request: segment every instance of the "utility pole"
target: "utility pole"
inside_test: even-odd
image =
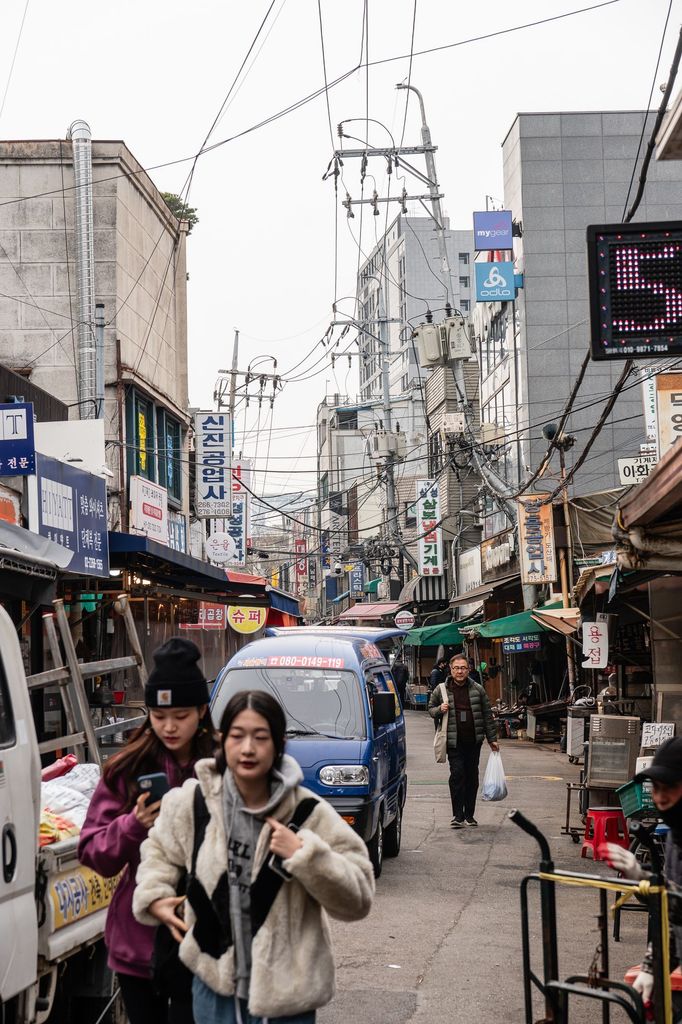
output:
[[[422,148],[427,169],[428,185],[433,217],[436,227],[440,261],[440,276],[444,286],[446,307],[451,305],[453,294],[441,203],[442,194],[439,190],[434,156],[435,150],[427,122],[423,97],[419,89],[414,86],[401,83],[395,87],[400,90],[410,90],[416,94],[420,105]],[[516,513],[510,503],[506,500],[514,491],[482,460],[476,446],[472,443],[472,456],[476,470],[498,499],[505,513],[512,523],[516,523]],[[453,361],[455,379],[461,408],[464,413],[469,437],[473,443],[476,437],[470,419],[470,411],[467,399],[463,365],[462,360],[458,359]]]

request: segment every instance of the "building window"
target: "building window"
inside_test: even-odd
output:
[[[133,468],[132,473],[152,481],[156,480],[155,455],[155,427],[152,403],[145,399],[134,391],[132,405],[132,432],[134,448],[132,455]]]
[[[469,289],[469,276],[459,276],[459,282],[460,288]]]
[[[470,301],[467,299],[460,299],[460,308],[462,312],[469,312],[470,308]]]
[[[465,253],[459,252],[459,262],[464,265],[469,265],[469,253]]]
[[[157,411],[157,435],[159,439],[158,450],[158,483],[167,489],[169,497],[181,503],[182,495],[181,457],[182,442],[181,424],[160,408]]]
[[[152,400],[133,389],[126,400],[126,430],[128,441],[127,456],[128,476],[138,475],[165,488],[171,501],[178,506],[182,500],[182,456],[183,434],[182,424],[161,406],[156,406]]]

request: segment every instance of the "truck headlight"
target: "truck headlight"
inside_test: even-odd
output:
[[[320,770],[319,775],[320,780],[324,785],[331,786],[367,786],[369,783],[369,773],[367,767],[363,765],[326,765]]]

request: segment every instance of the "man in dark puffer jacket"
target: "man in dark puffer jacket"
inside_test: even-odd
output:
[[[451,822],[452,829],[478,825],[474,815],[479,779],[478,769],[482,744],[485,738],[493,751],[498,751],[497,734],[489,699],[483,687],[469,676],[469,664],[466,655],[457,654],[450,661],[450,677],[445,684],[447,688],[447,702],[443,701],[442,686],[437,686],[430,695],[428,711],[438,724],[447,710],[447,753],[450,769],[449,783],[453,816]]]

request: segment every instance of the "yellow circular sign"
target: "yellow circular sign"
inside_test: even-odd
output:
[[[267,617],[267,608],[261,607],[228,606],[227,613],[227,618],[230,625],[236,632],[243,634],[255,633],[265,625]]]

